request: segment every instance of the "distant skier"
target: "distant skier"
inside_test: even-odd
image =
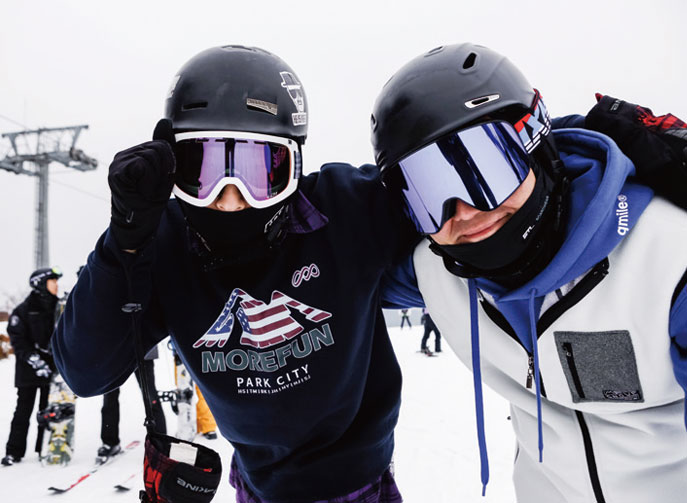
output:
[[[435,335],[435,353],[441,352],[441,335],[438,329],[435,324],[431,318],[429,313],[426,308],[424,308],[422,318],[421,320],[424,326],[424,334],[421,341],[421,352],[426,353],[430,352],[427,346],[428,339],[433,331]]]
[[[401,323],[400,328],[402,329],[407,322],[408,327],[412,329],[412,326],[410,318],[408,313],[409,309],[402,309],[401,312]]]
[[[6,447],[6,454],[1,461],[2,465],[9,466],[21,460],[25,456],[27,435],[36,395],[40,391],[39,411],[47,407],[50,378],[55,369],[53,360],[49,347],[50,338],[54,329],[57,303],[58,280],[63,274],[56,268],[41,268],[32,273],[29,280],[32,291],[24,301],[11,312],[7,329],[15,355],[15,385],[17,389],[17,402]],[[42,434],[39,433],[35,451],[40,452]]]

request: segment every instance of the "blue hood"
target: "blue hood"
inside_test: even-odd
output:
[[[498,308],[510,322],[524,346],[531,353],[533,349],[529,335],[529,325],[527,305],[534,292],[537,315],[546,294],[553,291],[580,276],[609,254],[620,242],[637,221],[653,196],[653,190],[626,180],[635,173],[634,166],[611,139],[600,133],[582,129],[561,129],[553,132],[565,171],[571,182],[566,236],[560,249],[548,266],[530,281],[515,290],[508,292],[501,286],[484,279],[476,279],[477,287],[493,295]]]

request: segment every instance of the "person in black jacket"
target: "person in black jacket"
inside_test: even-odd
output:
[[[8,324],[8,332],[14,351],[16,360],[15,373],[15,385],[17,389],[17,402],[6,447],[6,456],[1,460],[2,465],[9,466],[21,460],[26,450],[26,439],[37,392],[40,391],[39,410],[47,407],[50,378],[55,369],[53,359],[49,349],[50,338],[54,329],[56,315],[58,280],[62,275],[57,268],[41,268],[31,274],[29,282],[32,290],[28,297],[11,313]],[[35,450],[40,451],[40,433]]]
[[[120,409],[119,399],[120,389],[117,388],[103,394],[103,404],[101,410],[101,431],[100,436],[102,444],[97,451],[97,458],[100,462],[104,462],[109,458],[118,454],[122,451],[119,433]],[[162,434],[166,434],[166,421],[155,383],[155,376],[154,361],[159,355],[156,345],[144,357],[142,372],[146,373],[147,382],[150,389],[151,403],[156,431]],[[140,375],[141,369],[137,368],[135,374],[139,387],[143,386]]]
[[[428,340],[432,332],[436,333],[435,334],[435,352],[441,352],[441,335],[433,320],[431,318],[426,308],[423,308],[423,314],[421,320],[424,326],[424,332],[423,337],[421,341],[421,352],[426,353],[429,351],[427,345]]]

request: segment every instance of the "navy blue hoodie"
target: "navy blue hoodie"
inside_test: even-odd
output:
[[[242,476],[256,495],[271,502],[302,502],[345,495],[375,480],[389,465],[393,448],[393,432],[400,404],[401,377],[380,309],[380,277],[402,250],[400,216],[394,215],[375,166],[355,167],[326,164],[321,171],[301,179],[299,212],[320,215],[320,225],[292,228],[275,256],[239,267],[226,267],[204,272],[189,244],[186,224],[177,202],[170,201],[153,242],[134,257],[121,253],[108,231],[100,238],[70,297],[52,343],[57,364],[69,386],[82,396],[98,395],[121,385],[135,368],[134,349],[129,318],[119,308],[131,299],[144,303],[143,328],[146,350],[168,335],[206,399],[222,433],[235,447],[235,459]],[[135,299],[128,295],[123,264],[132,259]]]

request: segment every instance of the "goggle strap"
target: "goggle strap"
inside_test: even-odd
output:
[[[530,109],[526,114],[513,125],[521,140],[528,155],[538,146],[542,139],[550,133],[551,129],[551,120],[548,112],[541,98],[540,92],[534,88],[535,94]]]

